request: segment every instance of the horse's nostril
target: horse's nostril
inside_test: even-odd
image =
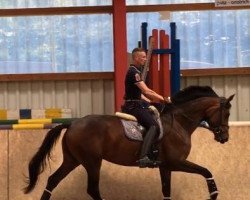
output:
[[[223,144],[228,141],[228,138],[224,138],[226,139],[221,139],[220,143],[221,142]]]

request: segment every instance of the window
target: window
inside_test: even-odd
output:
[[[0,7],[3,8],[33,8],[52,7],[61,7],[80,6],[95,6],[112,5],[112,0],[1,0],[0,3]]]
[[[174,12],[170,14],[170,19],[165,19],[160,15],[163,13],[129,13],[127,18],[128,36],[128,48],[130,52],[136,44],[141,40],[140,29],[142,22],[148,22],[148,35],[151,35],[152,29],[162,29],[169,33],[170,33],[170,21],[176,23],[177,29],[176,31],[178,40],[180,39],[181,50],[180,54],[181,58],[181,69],[200,68],[216,68],[245,67],[250,66],[250,10],[237,11],[233,10],[231,11],[216,11]]]
[[[89,15],[77,15],[10,17],[0,17],[0,74],[31,73],[72,72],[102,72],[114,70],[113,55],[113,34],[112,15],[108,14],[93,14]],[[128,51],[131,52],[141,38],[141,22],[148,22],[148,36],[152,29],[165,29],[169,34],[170,22],[175,22],[177,27],[177,38],[180,39],[181,51],[181,69],[202,68],[215,68],[246,67],[250,67],[250,10],[232,10],[230,11],[199,11],[172,12],[167,14],[168,18],[164,18],[164,13],[160,12],[140,13],[127,13],[127,20]],[[90,0],[86,1],[66,0],[31,0],[27,1],[19,0],[0,1],[1,8],[23,8],[81,6],[111,5],[113,0]],[[183,3],[210,2],[207,0],[180,1],[180,0],[167,2],[159,0],[127,0],[127,5],[135,5],[169,3]]]
[[[112,16],[107,14],[96,15],[51,16],[37,17],[14,17],[0,18],[1,27],[0,28],[0,74],[29,73],[41,73],[64,72],[83,72],[106,71],[113,71],[113,43],[112,20]]]

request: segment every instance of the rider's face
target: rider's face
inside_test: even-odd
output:
[[[146,59],[146,53],[144,52],[137,52],[135,55],[134,60],[134,64],[138,66],[142,66],[145,65]]]

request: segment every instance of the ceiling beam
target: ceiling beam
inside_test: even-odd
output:
[[[85,7],[59,7],[39,8],[24,8],[4,9],[0,9],[0,17],[10,17],[29,16],[39,16],[58,15],[71,15],[90,14],[112,14],[113,10],[113,6],[89,6]]]
[[[113,14],[113,5],[109,6],[88,6],[82,7],[84,6],[72,7],[59,7],[37,8],[24,8],[4,9],[0,9],[0,17],[4,17],[33,16],[37,16],[60,15],[70,15],[93,14]],[[154,12],[167,11],[171,12],[186,11],[198,11],[221,10],[241,10],[250,9],[250,6],[246,5],[244,6],[222,7],[215,7],[215,3],[191,3],[187,4],[172,4],[150,5],[132,5],[126,6],[126,13],[133,12],[133,13],[140,12]]]
[[[250,9],[250,5],[248,6],[243,6],[223,7],[217,7],[216,8],[215,3],[189,3],[187,4],[171,4],[151,5],[142,5],[144,6],[139,5],[127,6],[127,12],[153,12],[168,11],[172,12],[183,11],[206,11],[215,10],[239,10]]]

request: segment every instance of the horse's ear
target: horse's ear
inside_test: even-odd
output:
[[[235,94],[232,95],[228,98],[226,102],[228,103],[234,98]]]

